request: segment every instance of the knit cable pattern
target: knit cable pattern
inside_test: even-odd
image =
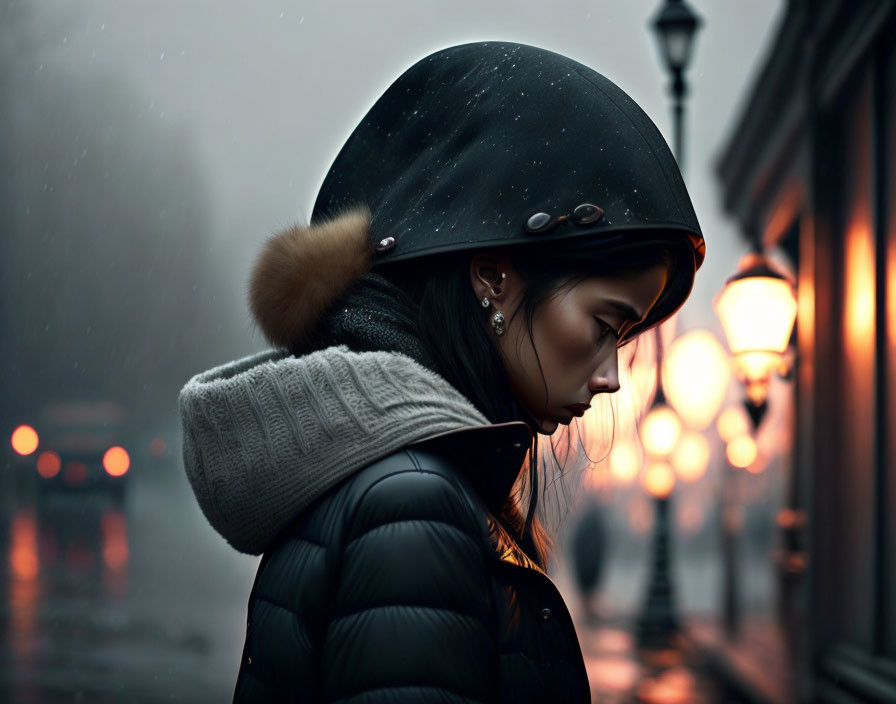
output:
[[[238,551],[259,555],[296,516],[329,489],[363,467],[411,443],[450,430],[489,423],[469,401],[440,376],[401,353],[390,352],[351,352],[347,346],[334,346],[296,358],[283,351],[268,351],[211,369],[192,378],[179,393],[185,470],[200,506],[212,526]]]

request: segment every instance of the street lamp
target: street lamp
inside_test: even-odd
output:
[[[690,62],[693,48],[693,40],[697,30],[701,27],[702,21],[684,0],[666,0],[652,22],[657,37],[663,62],[672,76],[671,90],[675,101],[674,107],[675,127],[675,155],[682,170],[684,153],[683,144],[683,124],[684,98],[687,92],[684,74]]]
[[[636,623],[636,637],[639,647],[665,647],[680,628],[676,612],[671,563],[670,496],[675,483],[675,474],[668,462],[658,459],[648,463],[643,479],[644,487],[654,499],[655,509],[655,520],[652,544],[651,576],[648,583],[644,603]]]
[[[665,457],[670,455],[677,444],[681,431],[681,421],[673,409],[665,403],[662,389],[658,384],[656,399],[642,423],[640,433],[642,445],[647,455],[655,457]]]
[[[730,278],[714,302],[715,309],[722,323],[730,350],[734,358],[735,374],[745,385],[748,399],[754,408],[763,407],[773,371],[786,372],[787,366],[783,356],[788,347],[797,311],[797,302],[793,285],[787,276],[779,270],[760,252],[754,251],[742,258],[736,274]]]
[[[663,387],[668,400],[686,426],[695,430],[703,430],[708,427],[716,416],[727,392],[731,374],[731,364],[725,349],[713,333],[707,330],[696,329],[685,333],[674,340],[665,354],[663,362]]]
[[[670,565],[670,553],[669,498],[675,483],[675,474],[669,461],[681,433],[681,421],[673,409],[667,405],[662,383],[662,361],[660,327],[655,329],[657,347],[656,394],[650,410],[641,425],[641,441],[648,459],[644,480],[646,489],[653,495],[656,509],[656,519],[653,543],[653,563],[644,604],[636,625],[638,643],[643,646],[664,645],[677,631],[679,626],[675,611]],[[679,167],[683,172],[683,101],[687,90],[683,75],[690,61],[693,37],[701,22],[683,0],[667,0],[653,21],[664,63],[672,75],[672,92],[675,99],[674,109],[675,125],[675,154]]]
[[[662,386],[662,343],[659,325],[654,330],[656,341],[656,391],[653,403],[640,428],[640,440],[648,459],[643,480],[644,487],[654,498],[656,520],[654,526],[651,574],[648,584],[643,607],[636,622],[636,635],[638,644],[645,647],[663,646],[680,629],[676,614],[671,568],[669,510],[670,496],[675,483],[675,474],[668,460],[676,445],[681,432],[681,421],[673,409],[667,405]]]
[[[793,284],[788,276],[775,267],[758,246],[740,260],[737,273],[729,279],[714,301],[714,307],[722,323],[734,363],[735,376],[746,386],[747,401],[745,406],[756,429],[766,409],[769,386],[773,372],[786,373],[788,365],[784,357],[788,347],[797,313],[797,301]],[[750,469],[757,456],[756,443],[743,427],[745,420],[728,408],[724,425],[720,420],[719,431],[726,443],[726,457],[731,470],[725,473],[722,502],[723,510],[722,530],[723,562],[723,616],[726,629],[732,635],[738,632],[740,617],[740,598],[737,577],[737,537],[740,527],[740,511],[737,500],[734,468]]]

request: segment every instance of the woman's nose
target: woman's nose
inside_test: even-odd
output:
[[[615,347],[613,353],[603,360],[600,365],[595,371],[589,381],[589,389],[593,394],[602,393],[614,393],[620,389],[618,374],[618,359]]]

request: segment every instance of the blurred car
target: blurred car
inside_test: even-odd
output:
[[[124,407],[112,401],[83,401],[61,401],[48,404],[38,413],[34,426],[21,425],[14,430],[11,442],[14,450],[26,460],[18,463],[22,469],[29,472],[31,479],[22,477],[27,485],[36,482],[37,493],[54,492],[102,492],[118,499],[123,498],[131,463],[130,455],[126,447],[126,413]]]

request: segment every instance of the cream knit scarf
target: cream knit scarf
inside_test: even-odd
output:
[[[183,432],[185,469],[198,501],[210,524],[238,551],[261,554],[292,520],[331,487],[370,463],[416,441],[446,431],[488,423],[487,419],[443,378],[403,354],[392,352],[351,352],[347,346],[334,346],[296,358],[283,351],[270,351],[229,363],[193,377],[179,394]]]

